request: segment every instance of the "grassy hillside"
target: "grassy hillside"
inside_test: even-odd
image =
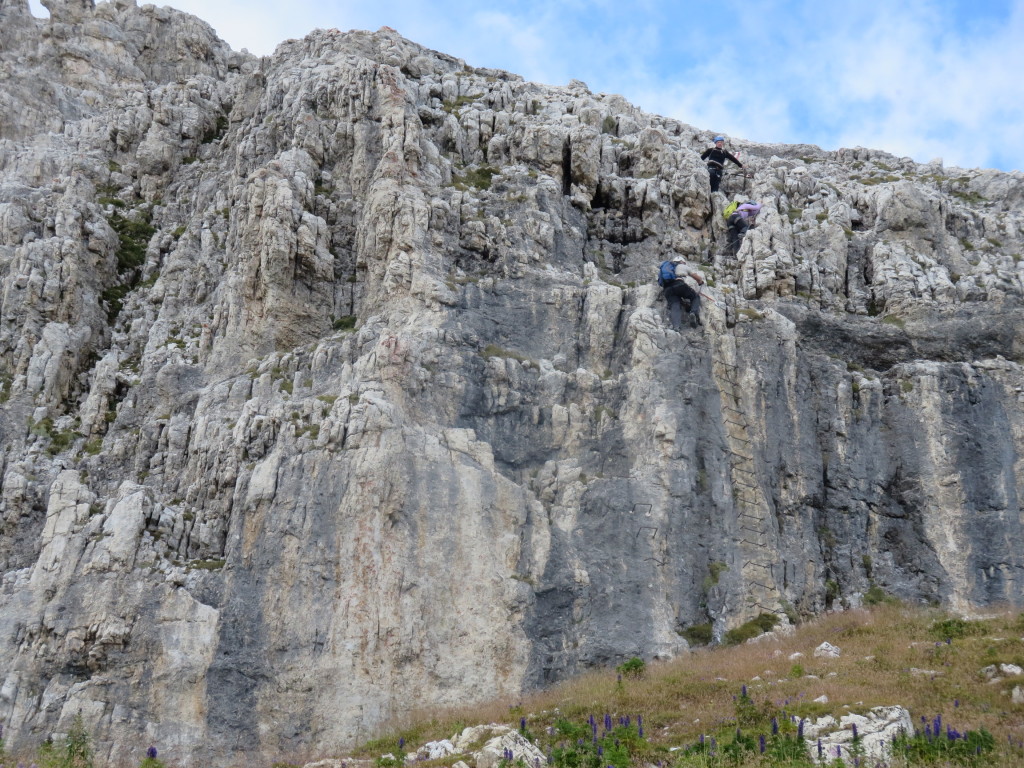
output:
[[[643,664],[639,659],[614,670],[587,675],[518,703],[497,702],[467,711],[417,717],[363,747],[358,755],[373,758],[385,753],[410,752],[427,741],[449,738],[468,724],[502,722],[524,730],[559,768],[599,768],[649,764],[672,768],[727,766],[811,765],[811,759],[797,743],[797,721],[891,705],[905,706],[922,735],[906,742],[905,753],[890,761],[890,765],[957,765],[1024,766],[1024,705],[1011,703],[1012,688],[1024,685],[1024,677],[1004,677],[992,683],[982,669],[994,664],[1024,665],[1024,615],[1006,612],[968,621],[938,611],[888,604],[869,610],[838,613],[798,627],[791,635],[727,648],[700,649],[668,664]],[[826,641],[842,649],[839,658],[814,658],[814,649]],[[931,726],[941,716],[942,738],[925,738],[922,722]],[[594,741],[591,716],[601,727],[611,722],[613,732]],[[962,736],[950,743],[946,727]],[[452,756],[436,764],[452,765],[459,758]]]
[[[498,701],[462,711],[422,713],[393,728],[344,759],[349,767],[400,768],[401,758],[427,742],[450,738],[472,724],[499,723],[510,725],[538,745],[554,768],[630,768],[635,765],[668,768],[818,766],[798,736],[798,721],[865,711],[876,706],[904,705],[921,733],[904,741],[900,752],[884,767],[961,765],[1018,768],[1024,765],[1024,704],[1011,702],[1014,687],[1024,692],[1024,676],[998,675],[994,681],[982,670],[993,665],[1011,664],[1024,668],[1024,615],[1007,611],[968,621],[942,612],[889,604],[872,609],[834,614],[796,628],[786,637],[766,636],[734,647],[702,648],[669,663],[647,664],[636,658],[613,670],[592,673],[518,702]],[[43,747],[35,755],[5,755],[0,738],[0,767],[37,764],[38,768],[86,768],[93,765],[89,741],[79,718],[69,737]],[[832,756],[825,761],[829,767],[881,765],[846,753],[842,761]],[[416,763],[418,768],[443,768],[463,759],[472,766],[469,755],[452,755],[442,759]],[[839,658],[815,658],[813,650],[826,641],[841,649]],[[175,768],[172,762],[157,758],[153,749],[140,768]],[[512,755],[496,768],[535,768]],[[923,726],[933,727],[937,716],[943,725],[940,738],[926,738]],[[294,763],[277,762],[273,768],[290,768]],[[950,741],[947,728],[961,737]]]

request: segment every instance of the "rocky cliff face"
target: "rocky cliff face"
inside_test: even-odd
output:
[[[700,153],[710,134],[573,84],[546,88],[423,49],[393,33],[317,31],[263,59],[233,52],[196,18],[132,1],[49,0],[50,20],[34,20],[24,0],[0,0],[0,527],[0,718],[11,746],[33,746],[80,712],[111,760],[154,741],[170,759],[198,766],[217,754],[275,756],[346,745],[409,705],[462,703],[543,684],[595,665],[685,653],[687,629],[710,623],[715,636],[763,612],[794,617],[857,602],[872,585],[905,599],[966,607],[1024,600],[1024,374],[1024,176],[945,168],[869,151],[736,143],[752,175],[727,179],[725,191],[766,203],[736,259],[722,254],[724,195],[711,196]],[[677,252],[703,264],[712,284],[703,330],[671,331],[653,279],[657,262]]]

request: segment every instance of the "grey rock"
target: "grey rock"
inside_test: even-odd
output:
[[[856,731],[858,742],[863,751],[863,757],[870,760],[886,760],[890,758],[893,738],[901,734],[913,735],[914,730],[909,712],[902,706],[874,707],[864,714],[851,713],[841,716],[838,721],[829,715],[805,726],[804,732],[811,758],[817,760],[819,752],[818,743],[820,738],[822,756],[827,760],[831,760],[848,752]]]
[[[715,639],[763,613],[810,615],[853,605],[873,584],[907,601],[940,602],[956,609],[1021,603],[1024,542],[1016,468],[1023,451],[1024,176],[915,163],[871,150],[737,143],[753,173],[748,186],[711,197],[700,153],[710,135],[577,84],[550,88],[427,50],[392,32],[318,30],[262,59],[231,51],[204,22],[174,10],[131,2],[50,2],[50,20],[35,20],[22,0],[3,0],[0,30],[0,709],[9,748],[29,748],[82,713],[103,761],[123,764],[144,733],[174,765],[278,760],[352,744],[416,705],[463,705],[544,685],[593,667],[686,654],[685,629],[710,622]],[[703,329],[674,334],[653,280],[655,264],[679,252],[710,277]],[[724,253],[721,210],[732,195],[761,199],[766,209],[735,257]]]
[[[838,658],[841,654],[841,649],[825,641],[820,644],[813,652],[813,656],[819,658]]]

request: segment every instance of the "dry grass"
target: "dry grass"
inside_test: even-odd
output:
[[[726,738],[736,730],[736,698],[744,684],[763,715],[762,726],[774,713],[813,718],[828,714],[839,715],[883,705],[904,705],[916,723],[938,716],[960,731],[985,729],[996,737],[996,750],[979,765],[1024,766],[1024,705],[1011,704],[1010,691],[1016,685],[1024,686],[1024,678],[1007,678],[991,684],[979,670],[991,664],[1012,663],[1024,668],[1024,616],[1010,611],[993,612],[983,619],[964,623],[940,611],[885,605],[874,609],[833,614],[797,628],[790,636],[728,648],[701,649],[670,663],[649,665],[642,679],[620,679],[613,670],[590,673],[517,702],[499,701],[461,711],[424,713],[358,751],[367,756],[393,750],[399,738],[405,737],[408,751],[427,741],[450,737],[466,725],[490,722],[516,724],[525,716],[532,734],[542,733],[560,717],[582,723],[591,715],[643,715],[646,747],[634,762],[673,764],[669,747],[691,745],[703,734]],[[840,658],[814,658],[813,650],[826,640],[841,649]],[[824,694],[829,703],[813,702]]]

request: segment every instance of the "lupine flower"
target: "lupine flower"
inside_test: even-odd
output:
[[[398,746],[399,750],[403,749],[405,744],[405,740],[403,736],[402,738],[399,739]]]
[[[837,758],[841,757],[842,752],[841,751],[841,745],[836,745],[836,754]]]
[[[777,718],[773,717],[771,723],[772,731],[772,735],[777,735],[779,731],[779,726]]]
[[[705,735],[701,733],[700,737],[699,742],[702,747],[704,746],[705,740]]]
[[[746,697],[748,693],[748,691],[747,686],[744,684],[742,687],[741,696]]]
[[[954,708],[958,708],[960,704],[959,699],[954,699]]]
[[[852,724],[852,729],[853,739],[855,742],[858,738],[858,732],[856,724]]]
[[[804,735],[804,719],[800,718],[798,726],[798,738],[803,739]]]
[[[603,747],[604,746],[598,745],[597,750],[597,756],[599,757],[603,756]]]
[[[525,717],[521,717],[520,726],[520,730],[525,732],[526,728],[526,719]]]
[[[610,714],[606,713],[604,717],[604,726],[606,731],[612,730],[612,720]]]
[[[148,758],[152,759],[156,759],[158,753],[156,746],[150,746],[147,750],[146,754]]]
[[[640,738],[643,738],[644,732],[643,727],[642,716],[638,714],[637,718],[638,728],[638,734]]]
[[[766,739],[764,734],[759,735],[759,743],[760,753],[763,754],[766,750]]]
[[[820,737],[817,742],[817,751],[819,760],[821,760],[823,756],[823,746]]]

